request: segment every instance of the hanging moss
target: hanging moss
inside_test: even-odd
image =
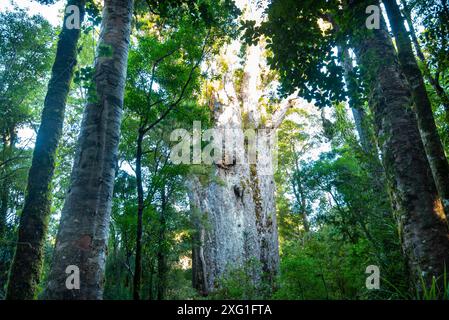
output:
[[[253,198],[255,206],[255,210],[256,220],[257,225],[260,226],[262,222],[261,220],[262,216],[262,205],[260,191],[259,184],[259,180],[257,174],[257,168],[255,164],[251,164],[250,167],[250,176],[251,178],[249,182],[251,186],[253,193]]]

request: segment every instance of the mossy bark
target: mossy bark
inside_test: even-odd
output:
[[[133,6],[133,0],[105,0],[94,74],[95,89],[90,95],[90,101],[85,108],[72,171],[70,185],[63,208],[47,287],[43,297],[49,299],[102,299],[104,273],[114,181],[117,164],[117,156],[126,76],[128,52]],[[70,265],[78,266],[80,273],[80,290],[66,288],[66,268]]]
[[[37,286],[39,284],[43,254],[43,246],[46,234],[51,204],[51,182],[55,168],[56,151],[62,132],[66,104],[77,56],[77,45],[80,34],[80,29],[67,29],[65,22],[69,15],[65,15],[62,30],[59,36],[56,54],[44,104],[40,126],[37,134],[31,167],[28,176],[27,190],[18,233],[18,242],[9,278],[6,299],[31,299],[35,298]],[[75,5],[80,9],[80,21],[83,20],[85,9],[85,0],[69,0],[66,6]]]
[[[421,276],[428,286],[431,282],[433,276],[438,277],[444,273],[444,266],[449,263],[449,236],[448,227],[441,200],[438,194],[420,135],[415,114],[412,109],[413,102],[407,82],[401,70],[394,47],[383,20],[380,30],[367,30],[365,26],[365,8],[373,3],[369,1],[349,1],[349,8],[353,27],[352,40],[359,63],[370,90],[370,104],[375,120],[377,138],[381,149],[388,182],[390,183],[394,198],[395,213],[399,221],[403,250],[407,258],[412,275],[419,289]]]
[[[276,217],[274,171],[270,173],[264,166],[275,165],[273,155],[276,131],[292,104],[291,100],[285,99],[269,120],[262,122],[264,111],[258,102],[262,94],[260,69],[263,64],[261,45],[247,47],[242,81],[236,85],[232,80],[232,69],[223,78],[223,82],[216,85],[217,89],[213,97],[215,129],[229,134],[230,139],[224,138],[224,155],[214,165],[214,179],[205,184],[201,182],[198,176],[193,176],[188,182],[193,220],[196,227],[193,244],[193,286],[205,296],[220,287],[220,279],[227,276],[228,272],[236,268],[249,268],[248,272],[257,290],[261,284],[269,284],[273,290],[279,266],[278,235]],[[257,129],[257,161],[253,162],[248,156],[245,130],[248,129]],[[233,54],[226,55],[232,61]],[[258,160],[264,158],[267,163]],[[235,148],[233,153],[231,143]]]

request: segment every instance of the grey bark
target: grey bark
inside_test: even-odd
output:
[[[46,299],[102,299],[103,281],[113,189],[117,157],[126,73],[133,4],[133,0],[104,0],[103,17],[96,58],[94,79],[95,91],[85,109],[72,172],[70,185],[62,212],[54,253],[53,261],[45,294]],[[66,268],[70,265],[76,265],[80,271],[80,290],[70,290],[66,289]]]

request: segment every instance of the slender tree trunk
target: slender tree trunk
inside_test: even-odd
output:
[[[231,72],[223,77],[223,82],[213,97],[215,129],[221,131],[225,141],[225,153],[212,167],[212,181],[204,181],[195,175],[188,182],[193,220],[197,230],[193,240],[193,286],[205,296],[215,290],[219,284],[219,279],[225,276],[230,269],[249,266],[253,282],[259,285],[264,275],[269,284],[273,285],[278,269],[279,258],[275,200],[275,187],[273,175],[263,170],[274,163],[272,152],[275,132],[292,103],[292,99],[283,101],[274,115],[263,114],[272,120],[262,121],[262,109],[257,104],[262,93],[257,89],[260,79],[261,48],[257,45],[248,48],[240,93],[232,81]],[[247,128],[263,129],[257,130],[257,159],[265,159],[267,163],[261,161],[251,162],[245,155],[245,132]],[[231,139],[226,138],[227,133]]]
[[[154,268],[155,262],[154,264],[153,259],[150,258],[149,273],[149,285],[148,283],[149,288],[148,293],[149,291],[148,300],[153,300],[154,298],[153,288],[154,276]]]
[[[0,191],[0,240],[3,240],[6,233],[7,218],[9,193],[10,191],[8,185],[8,180],[9,179],[5,178],[1,180]]]
[[[294,193],[296,198],[296,201],[300,204],[302,219],[304,230],[307,234],[310,230],[310,225],[308,219],[307,201],[304,192],[303,184],[302,182],[300,169],[298,164],[296,164],[296,170],[295,181],[293,181],[293,187],[295,191]]]
[[[157,277],[158,281],[157,292],[157,300],[165,300],[165,295],[167,283],[166,279],[167,277],[166,248],[165,242],[166,234],[166,216],[167,203],[165,185],[161,191],[161,210],[159,220],[159,232],[158,241],[157,264]]]
[[[398,50],[398,56],[401,67],[409,83],[416,112],[421,136],[436,186],[441,197],[446,214],[449,215],[449,164],[446,158],[442,144],[437,130],[430,100],[427,93],[423,77],[416,61],[412,48],[411,41],[405,28],[404,21],[399,8],[395,0],[383,0],[393,33],[395,37]]]
[[[69,91],[77,56],[77,45],[80,34],[80,29],[67,29],[66,22],[68,15],[66,14],[58,42],[56,55],[52,70],[52,75],[49,82],[40,125],[33,154],[32,164],[28,176],[28,181],[24,207],[21,215],[18,236],[18,242],[10,274],[6,299],[33,299],[36,294],[36,290],[39,283],[43,256],[43,244],[46,236],[51,204],[51,182],[55,166],[56,150],[61,136],[64,119],[66,102]],[[69,0],[67,6],[76,5],[80,12],[80,21],[84,19],[85,5],[85,0]]]
[[[342,62],[344,73],[344,77],[349,96],[349,103],[354,120],[355,126],[357,132],[359,137],[359,141],[361,146],[366,153],[372,153],[375,147],[370,139],[370,135],[366,129],[365,116],[365,112],[362,105],[358,103],[359,99],[358,100],[359,95],[357,89],[358,84],[354,83],[353,61],[349,53],[349,50],[346,48],[339,47],[342,57]]]
[[[2,247],[0,258],[0,299],[4,298],[6,294],[6,283],[7,281],[9,268],[11,263],[11,259],[10,257],[12,249],[8,244],[11,239],[8,238],[8,234],[7,217],[10,206],[10,196],[11,192],[10,185],[11,182],[10,171],[11,170],[9,160],[13,157],[14,145],[14,134],[8,133],[4,133],[2,137],[3,149],[1,153],[0,180],[0,248]],[[11,128],[10,132],[14,132],[15,128]]]
[[[353,18],[353,41],[359,64],[363,69],[370,91],[370,104],[375,120],[377,137],[382,153],[388,181],[391,185],[394,196],[395,212],[399,221],[403,250],[408,259],[409,266],[418,289],[421,275],[428,285],[431,281],[433,276],[439,277],[443,274],[445,264],[449,264],[449,245],[448,228],[441,200],[436,189],[432,176],[418,128],[416,118],[412,109],[412,101],[408,87],[400,68],[394,47],[386,29],[383,19],[381,29],[377,30],[366,30],[365,23],[366,16],[365,11],[367,6],[373,3],[369,1],[359,1],[349,0],[349,9]],[[360,35],[360,29],[365,31]]]
[[[0,166],[1,171],[0,180],[0,241],[4,238],[6,234],[7,216],[9,205],[9,199],[10,189],[9,184],[10,184],[8,176],[9,174],[9,166],[7,161],[12,155],[11,141],[7,134],[4,134],[2,138],[3,145],[2,156],[1,163],[2,161],[2,166]]]
[[[436,76],[434,77],[431,73],[424,55],[422,51],[416,34],[411,16],[411,11],[405,0],[401,0],[403,7],[403,11],[405,19],[408,25],[410,31],[410,35],[418,57],[423,64],[424,70],[424,75],[428,81],[432,86],[444,107],[446,114],[446,120],[449,125],[449,96],[440,84],[439,80]]]
[[[85,109],[70,183],[61,217],[48,284],[45,295],[49,299],[102,299],[104,269],[107,250],[107,244],[115,171],[117,164],[117,157],[126,73],[133,4],[132,0],[104,0],[103,17],[95,65],[95,73],[94,77],[95,89]],[[66,286],[66,268],[70,265],[78,266],[80,273],[80,290],[69,290]]]
[[[383,210],[383,216],[390,219],[392,216],[391,203],[386,183],[385,171],[379,157],[379,150],[375,140],[371,125],[368,121],[365,110],[363,108],[359,99],[359,94],[354,86],[356,85],[353,81],[353,61],[347,48],[342,49],[340,48],[343,54],[343,65],[345,81],[349,89],[349,95],[351,96],[349,100],[359,138],[360,143],[367,157],[362,162],[362,166],[366,167],[366,169],[373,181],[373,191],[380,196],[384,205],[383,208],[389,208],[389,210]]]
[[[136,178],[138,201],[137,223],[136,238],[136,248],[135,269],[133,283],[133,300],[140,300],[141,277],[142,271],[142,232],[143,228],[142,225],[142,221],[144,206],[143,184],[142,181],[142,167],[141,163],[142,159],[142,146],[143,138],[144,134],[142,130],[139,130],[137,141],[136,162]]]

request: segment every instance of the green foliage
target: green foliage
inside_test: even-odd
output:
[[[49,23],[40,16],[36,15],[30,17],[24,10],[16,9],[12,11],[7,11],[0,14],[0,116],[2,120],[0,124],[0,132],[4,134],[13,127],[15,131],[22,125],[29,123],[33,118],[33,108],[43,90],[41,83],[46,80],[53,56],[53,50],[54,32]]]
[[[407,275],[400,247],[395,220],[391,212],[387,191],[382,183],[378,184],[373,182],[373,171],[379,165],[376,156],[368,154],[361,148],[354,134],[354,128],[348,119],[343,105],[337,105],[333,116],[335,120],[331,125],[334,132],[331,139],[331,151],[321,153],[317,160],[310,160],[305,157],[310,149],[310,143],[323,140],[319,132],[317,137],[308,136],[301,131],[301,121],[297,123],[285,122],[279,135],[280,151],[280,171],[275,179],[283,186],[278,195],[279,224],[281,239],[281,269],[280,290],[274,297],[293,299],[355,299],[378,298],[401,298],[407,294]],[[369,291],[365,289],[365,268],[369,265],[378,265],[382,271],[381,291]],[[307,114],[302,117],[311,122],[313,118]],[[286,197],[285,192],[292,193],[293,197]],[[291,143],[296,140],[296,147]],[[383,176],[376,176],[381,181]]]
[[[449,281],[447,275],[447,271],[445,267],[444,274],[437,278],[433,277],[430,284],[426,284],[425,280],[423,276],[420,277],[420,285],[421,290],[416,290],[416,294],[413,298],[417,300],[449,300]],[[444,285],[441,288],[441,282]]]
[[[267,9],[267,20],[257,27],[254,21],[245,21],[242,27],[245,31],[245,38],[248,43],[254,43],[262,36],[266,37],[267,48],[274,53],[267,57],[268,65],[279,73],[281,84],[281,90],[286,96],[299,88],[299,95],[309,101],[315,100],[317,105],[321,107],[344,99],[344,93],[342,81],[342,70],[338,63],[333,49],[337,44],[333,34],[332,28],[323,29],[317,20],[337,10],[339,1],[322,1],[310,0],[306,1],[284,0],[271,1]]]
[[[278,299],[360,299],[366,295],[365,282],[366,277],[364,272],[367,265],[370,265],[369,250],[366,240],[362,239],[355,243],[347,243],[340,241],[333,236],[331,226],[309,235],[303,243],[295,241],[284,244],[281,262],[281,268],[279,284],[280,288],[275,294],[273,298]]]

